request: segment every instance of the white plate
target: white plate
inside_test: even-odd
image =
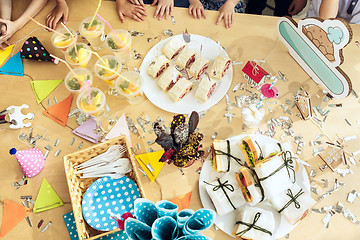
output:
[[[220,173],[213,170],[211,164],[210,159],[210,155],[204,163],[202,168],[199,180],[199,189],[200,197],[203,207],[215,210],[215,209],[209,196],[206,191],[204,181],[210,182],[224,175],[224,173]],[[254,206],[273,212],[275,219],[275,230],[273,235],[273,239],[277,239],[284,236],[295,228],[297,226],[291,224],[287,222],[285,218],[280,215],[270,204],[270,203],[265,200],[263,202]],[[215,220],[215,224],[223,231],[229,235],[233,237],[232,232],[233,228],[235,224],[238,211],[235,210],[230,213],[222,216],[217,215]],[[308,176],[306,171],[303,165],[298,162],[299,166],[299,169],[296,173],[296,182],[304,189],[306,194],[310,194],[310,184]],[[251,135],[251,137],[257,141],[261,146],[264,142],[268,147],[272,144],[275,145],[280,142],[270,137],[260,135]],[[238,142],[240,146],[241,141],[246,135],[240,135],[227,139],[234,143]],[[243,156],[236,156],[242,159],[243,159]],[[266,150],[265,152],[263,148],[264,155],[266,155]]]
[[[156,84],[157,79],[150,77],[147,73],[147,69],[149,65],[158,54],[161,54],[161,50],[166,43],[170,38],[166,39],[159,42],[159,43],[152,47],[143,60],[139,70],[144,80],[144,92],[147,98],[156,106],[166,111],[179,114],[187,114],[193,111],[201,112],[210,108],[219,102],[225,95],[231,84],[233,73],[232,65],[231,64],[225,75],[220,81],[215,91],[209,99],[205,103],[195,98],[195,93],[197,86],[196,82],[192,91],[180,101],[176,103],[162,90]],[[215,42],[209,38],[198,35],[191,34],[191,41],[188,45],[188,47],[200,53],[200,49],[202,44],[202,57],[210,60],[210,66],[215,59],[220,55],[229,57],[228,56],[224,49]],[[176,57],[171,61],[171,65],[175,65]],[[182,35],[176,35],[175,38],[182,38]]]

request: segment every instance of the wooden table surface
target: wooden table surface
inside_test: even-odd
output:
[[[314,83],[288,53],[287,49],[278,39],[275,28],[277,17],[236,14],[233,26],[226,30],[223,24],[215,25],[218,13],[208,11],[208,19],[194,20],[188,13],[187,9],[175,8],[174,15],[177,24],[173,25],[170,19],[159,21],[152,17],[155,8],[148,6],[147,10],[149,15],[145,22],[136,22],[127,18],[125,23],[121,23],[115,11],[115,2],[103,2],[99,13],[109,21],[114,28],[144,32],[144,36],[133,37],[133,47],[144,56],[159,40],[148,42],[146,38],[160,36],[162,40],[168,37],[162,33],[166,29],[170,29],[177,35],[187,28],[189,33],[198,34],[219,41],[233,60],[245,62],[254,59],[266,59],[266,63],[261,66],[275,75],[279,70],[287,76],[288,82],[278,81],[277,86],[280,94],[276,104],[270,105],[273,111],[269,113],[267,108],[265,117],[259,128],[267,129],[266,121],[283,115],[291,117],[294,123],[292,128],[296,135],[302,135],[305,143],[302,153],[299,157],[312,165],[307,170],[315,169],[318,173],[314,180],[320,182],[322,178],[330,180],[329,189],[333,186],[335,178],[345,183],[339,190],[317,203],[314,208],[333,205],[341,202],[356,215],[360,216],[360,198],[352,204],[346,201],[347,194],[354,189],[360,191],[360,170],[358,166],[351,166],[352,174],[342,177],[328,169],[321,173],[318,167],[323,164],[321,159],[312,155],[313,147],[308,144],[321,131],[309,121],[300,120],[296,115],[297,111],[294,107],[292,115],[284,114],[281,106],[288,99],[292,100],[293,94],[302,86],[311,94],[312,106],[320,105],[323,109],[330,103],[343,103],[343,108],[327,108],[331,111],[324,125],[324,131],[332,138],[356,135],[360,138],[358,120],[360,120],[359,102],[353,95],[341,100],[323,101],[324,95],[321,87]],[[74,118],[69,119],[65,128],[61,126],[42,114],[50,98],[54,104],[54,96],[60,101],[69,95],[64,85],[59,85],[41,104],[37,104],[29,80],[42,80],[63,79],[69,70],[62,64],[55,65],[51,63],[23,60],[25,77],[0,75],[1,88],[0,104],[3,109],[11,105],[21,106],[24,102],[30,106],[28,112],[36,113],[33,122],[34,132],[42,133],[46,128],[48,141],[42,140],[38,146],[44,153],[46,144],[54,145],[56,139],[60,139],[59,145],[50,152],[43,170],[38,176],[30,179],[28,184],[17,190],[10,184],[21,179],[22,173],[14,156],[8,154],[9,148],[28,149],[17,138],[21,130],[1,130],[0,167],[0,200],[8,199],[20,203],[20,195],[32,195],[35,199],[43,178],[47,179],[64,202],[64,206],[30,216],[35,227],[30,228],[24,219],[2,239],[37,239],[70,239],[62,216],[72,210],[63,164],[63,156],[75,151],[80,143],[84,142],[83,148],[91,146],[90,143],[72,134],[71,131],[78,126]],[[198,191],[199,174],[194,171],[202,164],[198,162],[184,170],[184,175],[174,166],[166,164],[157,179],[159,184],[151,183],[146,176],[141,181],[150,200],[171,199],[193,190],[190,208],[195,209],[202,207]],[[337,213],[331,219],[329,228],[324,228],[322,221],[324,214],[310,213],[290,234],[290,239],[298,240],[339,239],[354,240],[360,238],[360,228]],[[235,135],[244,134],[241,127],[242,121],[239,107],[229,110],[236,115],[230,125],[224,116],[226,103],[224,98],[208,111],[199,124],[200,132],[204,133],[203,148],[207,150],[211,142],[210,136],[217,131],[219,140]],[[126,101],[107,95],[107,103],[111,110],[111,116],[125,114],[135,120],[143,112],[147,113],[153,122],[160,115],[169,123],[173,115],[160,109],[147,100],[138,105],[129,105]],[[344,50],[345,61],[341,67],[350,77],[354,90],[360,94],[360,82],[357,78],[360,74],[360,50],[354,43],[360,36],[360,26],[352,25],[353,33],[353,40]],[[77,29],[81,20],[93,13],[97,5],[97,1],[69,1],[70,17],[67,26]],[[51,34],[39,29],[28,36],[37,36],[50,53],[63,57],[62,52],[52,46],[50,40]],[[239,82],[245,83],[241,70],[244,65],[235,65],[233,79],[228,95],[233,103],[236,95],[246,94],[245,90],[232,93],[231,89]],[[133,146],[140,142],[141,148],[136,154],[145,153],[149,147],[146,141],[156,139],[154,134],[146,133],[144,138],[138,138],[135,134],[131,135]],[[39,26],[30,21],[25,27],[10,39],[11,43],[17,42]],[[203,233],[213,239],[232,239],[220,230],[216,231],[213,227]],[[50,2],[35,18],[44,23],[46,14],[54,7],[54,2]],[[40,219],[54,223],[45,233],[41,233],[36,226]],[[359,140],[356,139],[345,143],[346,150],[353,152],[359,149]],[[25,6],[24,1],[15,1],[14,6],[15,11],[13,15],[17,16]],[[93,84],[107,92],[107,86],[97,78]],[[15,46],[15,53],[20,50],[25,38]],[[140,67],[141,60],[132,61],[131,66]],[[275,138],[279,139],[284,131],[278,128]],[[90,70],[97,59],[93,56],[88,66]],[[290,140],[295,149],[294,138],[286,136],[285,140]],[[58,157],[53,156],[57,149],[62,149]],[[76,140],[72,147],[69,144],[74,136]],[[345,118],[352,122],[352,127],[345,122]],[[160,150],[160,146],[152,145],[153,149]],[[245,133],[253,133],[257,130],[250,130]],[[26,134],[30,129],[22,129]],[[106,26],[105,33],[110,31]],[[74,100],[71,109],[75,107]]]

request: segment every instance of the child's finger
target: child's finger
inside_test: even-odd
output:
[[[125,20],[123,13],[119,11],[118,14],[121,21],[123,23]]]
[[[158,0],[154,0],[152,4],[150,5],[155,6],[158,2]]]
[[[195,7],[192,11],[192,14],[195,19],[197,19],[197,10]]]
[[[159,18],[157,19],[161,20],[163,16],[165,11],[165,7],[161,6],[163,7],[160,7],[160,8]]]
[[[204,18],[207,19],[207,16],[204,9],[201,9],[201,12]]]
[[[217,18],[216,24],[219,24],[221,21],[223,17],[223,13],[220,13],[218,19]]]
[[[167,8],[166,6],[165,13],[165,19],[167,19],[169,15],[170,11],[169,7],[170,9],[170,6],[168,6]]]
[[[202,19],[201,18],[202,12],[201,14],[202,10],[203,9],[198,8],[197,11],[197,15],[198,19]]]
[[[146,16],[147,16],[146,9],[144,9],[144,8],[140,6],[136,6],[136,11],[140,13],[141,15]]]
[[[161,7],[159,6],[157,6],[157,7],[154,14],[154,18],[156,18],[158,15]],[[155,2],[155,1],[154,0],[154,2]]]

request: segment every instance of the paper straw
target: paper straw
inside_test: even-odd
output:
[[[265,98],[266,97],[262,94],[260,98],[260,102],[257,104],[256,109],[258,109],[262,104]]]
[[[40,23],[30,16],[28,14],[27,17],[28,17],[37,24],[46,29],[52,32],[57,33],[66,37],[67,37],[66,35],[50,28]]]
[[[272,88],[277,81],[278,79],[276,76],[275,79],[271,84],[269,88],[269,90],[272,89]]]
[[[108,25],[110,29],[117,38],[121,44],[121,42],[122,42],[118,36],[115,32],[111,25],[108,23],[110,22],[108,22],[102,17],[97,13],[95,13],[98,17]]]
[[[75,39],[75,37],[72,33],[66,26],[62,21],[61,24],[71,36]],[[76,46],[76,40],[74,44],[75,45],[74,49],[75,47],[75,52],[77,56],[78,54]]]
[[[106,63],[103,58],[101,58],[99,54],[96,52],[90,50],[84,49],[84,50],[97,56],[103,63],[104,64],[106,65]]]
[[[87,85],[88,87],[88,101],[90,105],[90,94],[91,96],[90,90],[91,84],[89,80],[87,80],[87,82],[86,80],[84,84],[80,89],[80,93]]]
[[[94,20],[97,13],[98,12],[101,5],[102,0],[99,0],[98,6],[95,12],[91,21],[90,20],[89,28],[91,26]]]
[[[110,71],[114,73],[118,76],[124,80],[129,82],[135,85],[135,86],[139,86],[136,84],[132,81],[125,77],[119,73],[115,71],[114,70],[104,66],[97,64],[95,65],[102,68],[103,68]]]
[[[73,74],[75,77],[76,79],[77,77],[77,76],[75,72],[74,72],[70,66],[66,61],[51,54],[50,55],[50,56],[64,63],[69,69]]]

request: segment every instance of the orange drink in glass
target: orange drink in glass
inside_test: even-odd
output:
[[[95,71],[95,75],[100,79],[104,81],[105,81],[110,88],[114,88],[115,81],[118,76],[118,75],[122,70],[122,65],[120,59],[113,55],[107,55],[102,57],[103,60],[100,59],[96,62],[94,67]]]
[[[112,32],[110,32],[107,36],[105,41],[105,45],[108,49],[112,51],[113,54],[119,58],[122,62],[122,63],[126,65],[130,60],[132,57],[132,52],[131,48],[132,38],[129,32],[119,29],[117,29],[113,31],[115,31],[116,35]]]
[[[105,24],[97,17],[96,16],[92,22],[90,21],[94,18],[92,17],[87,17],[81,22],[79,27],[79,31],[82,37],[84,37],[90,44],[93,49],[97,51],[101,49],[103,47],[105,38],[104,33]],[[90,25],[91,22],[91,27]]]
[[[143,80],[141,76],[138,72],[132,71],[122,72],[121,76],[118,77],[116,81],[116,85],[115,85],[118,92],[120,94],[126,98],[130,104],[137,104],[144,100],[143,87]]]
[[[66,88],[71,92],[76,93],[80,92],[80,90],[85,83],[86,81],[90,81],[90,85],[92,84],[93,78],[93,77],[90,71],[84,68],[80,68],[80,67],[74,69],[67,74],[64,81],[65,83]],[[76,75],[73,74],[75,73]]]
[[[65,28],[61,28],[52,34],[51,41],[54,47],[61,49],[62,51],[66,51],[69,46],[73,44],[77,41],[77,34],[75,30],[71,28],[68,28],[72,34],[70,34]]]
[[[76,43],[76,45],[73,45],[66,50],[65,55],[65,60],[71,65],[77,67],[81,67],[85,68],[91,58],[91,50],[89,46],[83,43]]]

